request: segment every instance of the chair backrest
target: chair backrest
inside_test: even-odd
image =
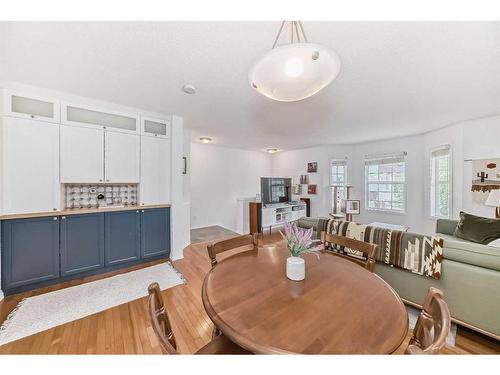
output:
[[[214,243],[207,246],[208,254],[211,260],[212,268],[217,264],[216,255],[229,250],[238,248],[244,246],[252,246],[255,251],[258,249],[258,235],[256,234],[252,235],[248,234],[249,235],[243,235]]]
[[[330,234],[322,231],[321,236],[321,240],[325,247],[325,251],[332,253],[350,260],[364,267],[368,270],[372,272],[375,264],[375,256],[378,246],[378,245],[334,234]],[[327,247],[328,242],[329,243],[356,251],[361,252],[366,260],[355,258],[355,257],[334,251],[329,250]]]
[[[148,290],[149,295],[148,300],[149,312],[152,325],[155,332],[159,340],[163,352],[167,354],[178,354],[176,341],[173,333],[166,309],[163,301],[158,283],[156,282],[149,285]]]
[[[411,340],[405,353],[408,354],[438,354],[441,349],[445,346],[447,337],[450,331],[451,323],[451,316],[442,291],[434,287],[430,287],[424,302],[423,307],[415,326]]]

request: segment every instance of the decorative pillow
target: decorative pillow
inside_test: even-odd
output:
[[[460,212],[460,220],[454,232],[454,236],[459,238],[478,243],[484,244],[486,245],[500,237],[500,220],[481,217],[465,213],[466,212]]]
[[[500,248],[500,239],[498,239],[493,241],[489,243],[488,242],[488,246],[490,246]]]

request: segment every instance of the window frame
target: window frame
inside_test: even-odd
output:
[[[451,219],[453,216],[453,156],[451,144],[444,144],[433,148],[430,152],[429,173],[429,207],[431,219]],[[439,186],[441,182],[438,176],[439,172],[436,164],[439,158],[444,156],[448,157],[448,177],[447,181],[448,187],[448,216],[445,216],[437,214],[439,212],[438,208]],[[436,156],[432,155],[439,151],[447,151],[447,155]]]
[[[365,196],[364,209],[370,212],[378,212],[397,215],[407,215],[407,153],[405,152],[401,152],[401,153],[373,155],[365,156],[364,167],[365,184],[364,182]],[[403,209],[401,210],[388,209],[384,208],[369,207],[369,184],[374,184],[403,185]],[[368,178],[369,173],[368,172],[370,164],[366,162],[371,159],[377,159],[384,160],[396,158],[397,157],[403,158],[404,168],[404,182],[396,181],[369,181]],[[396,162],[391,163],[372,164],[377,165],[399,164]]]

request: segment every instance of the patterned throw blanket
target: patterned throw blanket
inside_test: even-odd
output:
[[[439,279],[441,274],[441,263],[443,259],[443,239],[438,237],[428,236],[383,228],[364,225],[346,221],[338,221],[330,220],[326,227],[326,232],[335,234],[379,245],[378,250],[375,257],[377,261],[396,267],[404,269],[423,276]],[[343,254],[359,258],[363,257],[362,253],[350,249],[335,247],[330,242],[325,245],[332,251],[342,252]]]

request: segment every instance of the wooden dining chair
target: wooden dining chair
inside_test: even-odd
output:
[[[413,330],[413,335],[404,354],[438,354],[441,349],[445,346],[447,337],[450,331],[451,323],[451,316],[442,291],[434,287],[430,287],[427,294],[420,314]]]
[[[378,248],[378,245],[334,234],[329,234],[325,232],[321,232],[321,240],[324,246],[324,250],[329,253],[345,258],[362,266],[371,272],[373,272],[375,261],[375,255]],[[343,248],[348,248],[362,253],[365,259],[359,259],[349,255],[346,255],[335,250],[328,249],[328,244],[334,244],[334,248],[340,246]]]
[[[214,243],[207,246],[208,254],[211,260],[211,264],[213,268],[217,264],[217,260],[216,258],[217,254],[234,249],[245,246],[252,246],[253,250],[257,251],[258,247],[258,234],[249,235],[243,235],[225,240],[219,241]]]
[[[149,285],[148,290],[149,297],[148,298],[149,313],[154,332],[159,340],[161,349],[164,354],[178,354],[177,345],[170,321],[163,301],[158,283],[155,282]],[[225,335],[219,335],[196,352],[195,354],[251,354],[231,341]]]

